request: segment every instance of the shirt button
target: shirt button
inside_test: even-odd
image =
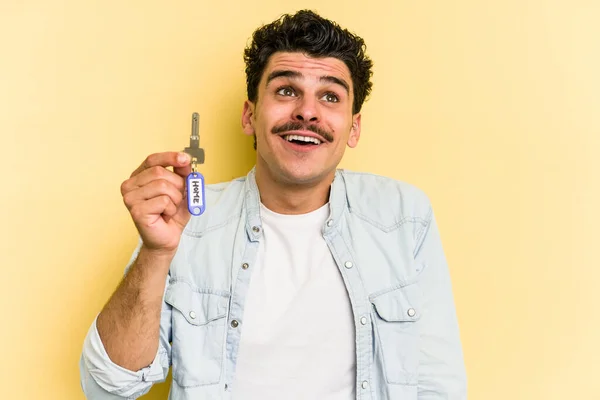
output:
[[[260,227],[256,226],[254,226],[253,225],[252,230],[257,233],[260,232]]]
[[[407,313],[409,317],[414,317],[416,313],[416,312],[413,308],[409,308],[411,309],[408,309]]]
[[[349,269],[353,267],[353,263],[349,261],[346,261],[344,265],[347,269]]]
[[[189,314],[189,315],[191,319],[195,319],[196,317],[196,313],[194,311],[190,311]]]
[[[239,326],[239,322],[237,320],[233,320],[231,321],[231,325],[233,328],[237,328]]]
[[[361,385],[361,386],[363,389],[367,389],[368,387],[368,383],[367,381],[363,381]]]
[[[242,266],[243,269],[245,270],[249,268],[249,264],[247,263],[243,263]]]
[[[327,221],[326,225],[329,227],[331,227],[333,224],[333,219],[332,221],[331,219]]]
[[[367,318],[364,316],[360,318],[360,322],[362,325],[366,325],[367,323]]]

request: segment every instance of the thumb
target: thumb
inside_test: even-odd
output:
[[[173,172],[184,178],[188,178],[187,177],[192,171],[192,167],[190,163],[186,162],[184,165],[180,166],[174,166],[173,168]]]

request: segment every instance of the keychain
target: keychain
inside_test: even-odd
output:
[[[195,112],[192,115],[192,130],[190,138],[190,146],[185,148],[184,151],[191,156],[192,171],[188,176],[186,180],[187,186],[187,203],[189,212],[194,216],[200,215],[204,212],[206,207],[205,200],[205,189],[204,176],[197,171],[197,164],[204,164],[204,149],[199,147],[199,114]]]

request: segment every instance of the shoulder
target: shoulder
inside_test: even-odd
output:
[[[429,197],[421,188],[407,182],[384,176],[370,173],[345,170],[339,170],[345,181],[348,205],[350,212],[363,219],[385,230],[392,230],[405,223],[414,223],[425,225],[431,220],[432,209]]]

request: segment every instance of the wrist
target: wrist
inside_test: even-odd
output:
[[[138,255],[137,259],[145,264],[149,262],[153,264],[157,264],[162,265],[169,266],[176,253],[176,249],[157,249],[149,247],[143,244]]]

